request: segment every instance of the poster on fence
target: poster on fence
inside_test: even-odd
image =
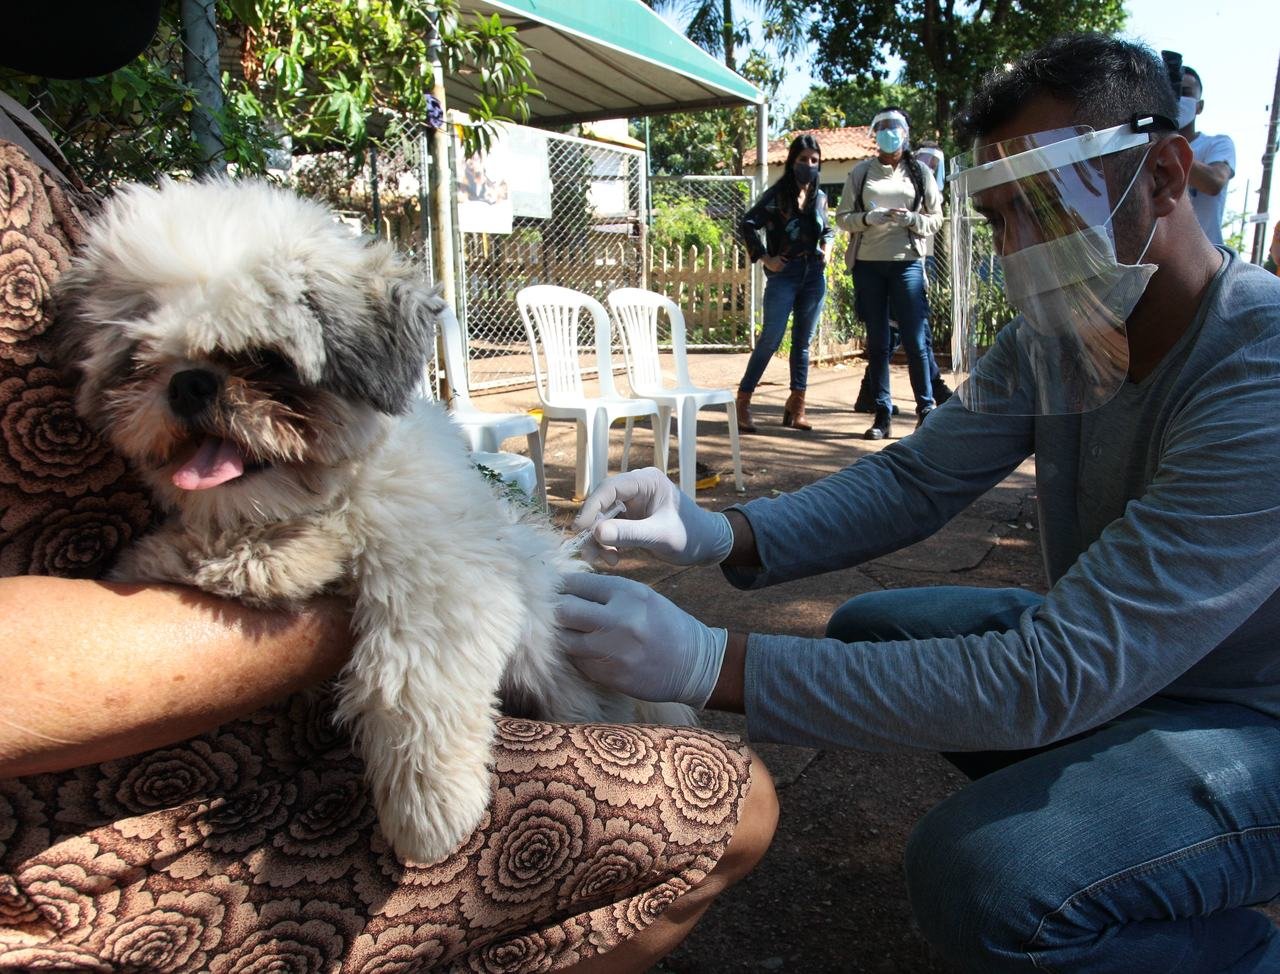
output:
[[[514,216],[548,219],[551,215],[551,189],[546,140],[540,132],[515,126],[504,126],[496,133],[488,149],[466,157],[458,168],[457,189],[459,227],[461,232],[511,234]]]

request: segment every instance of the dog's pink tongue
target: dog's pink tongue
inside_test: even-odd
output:
[[[244,471],[244,461],[237,447],[230,441],[216,437],[209,437],[202,442],[193,455],[173,474],[172,481],[178,488],[186,490],[202,490],[216,486],[241,476]]]

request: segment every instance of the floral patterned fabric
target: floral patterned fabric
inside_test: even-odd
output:
[[[405,974],[422,971],[551,972],[612,948],[644,928],[713,868],[732,834],[749,784],[747,751],[735,739],[684,728],[549,724],[517,719],[500,720],[494,755],[493,800],[482,826],[446,861],[427,866],[403,863],[386,847],[362,782],[362,766],[331,719],[328,690],[298,696],[178,745],[71,771],[0,781],[0,970],[250,973],[288,971]],[[148,499],[118,458],[77,419],[70,382],[53,368],[49,289],[82,235],[83,222],[70,190],[34,165],[21,149],[0,141],[0,575],[98,576],[153,519]]]

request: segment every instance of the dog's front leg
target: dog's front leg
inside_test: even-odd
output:
[[[420,862],[434,862],[448,855],[479,825],[491,796],[489,761],[497,709],[495,692],[505,660],[481,639],[416,618],[406,627],[387,618],[386,607],[358,603],[352,627],[359,635],[341,683],[339,714],[352,725],[357,750],[363,758],[383,833],[399,857]],[[414,594],[430,607],[426,592]]]
[[[216,544],[216,553],[205,558],[194,573],[194,584],[206,591],[262,606],[291,605],[316,595],[347,570],[351,554],[349,540],[336,518],[327,518],[271,524],[250,533],[227,536]]]
[[[123,551],[107,576],[110,581],[196,584],[197,563],[192,556],[192,542],[179,527],[166,524],[138,540]]]

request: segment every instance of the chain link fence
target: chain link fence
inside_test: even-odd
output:
[[[738,235],[738,225],[758,193],[756,181],[748,176],[687,176],[683,177],[654,177],[651,186],[649,253],[650,288],[671,298],[684,312],[690,349],[741,350],[751,347],[759,309],[760,277]]]
[[[534,381],[530,351],[515,297],[524,286],[552,283],[584,292],[602,302],[615,287],[646,287],[645,155],[637,149],[513,125],[483,158],[457,159],[458,191],[455,195],[455,241],[460,260],[458,287],[459,316],[467,333],[470,387],[479,390]],[[497,172],[482,171],[482,166],[492,167],[497,158]],[[505,196],[495,185],[505,179]]]

